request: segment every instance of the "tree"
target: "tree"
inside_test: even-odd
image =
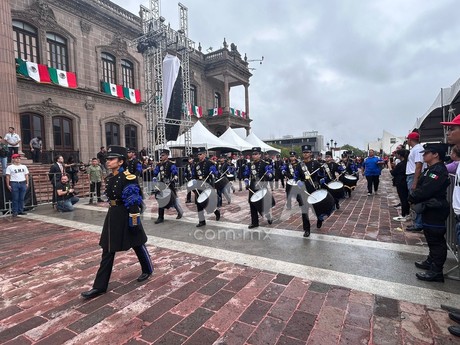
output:
[[[360,149],[355,147],[348,144],[341,146],[341,150],[351,151],[354,156],[365,156],[367,155],[366,151]]]

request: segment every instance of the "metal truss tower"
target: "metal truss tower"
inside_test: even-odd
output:
[[[163,109],[163,59],[166,52],[172,50],[182,56],[181,60],[183,79],[183,103],[187,105],[190,103],[190,86],[189,55],[194,49],[194,42],[188,38],[188,23],[187,8],[179,2],[180,29],[176,31],[165,24],[165,20],[160,14],[160,0],[150,0],[150,9],[140,5],[140,14],[142,22],[143,35],[132,42],[137,46],[138,51],[142,53],[144,60],[145,84],[147,135],[147,143],[149,155],[166,146],[165,125],[179,125],[185,132],[185,153],[189,155],[192,151],[191,144],[191,134],[189,129],[192,125],[191,117],[188,109],[184,107],[184,115],[181,120],[167,119]]]

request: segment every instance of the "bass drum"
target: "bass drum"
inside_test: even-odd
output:
[[[175,196],[169,188],[167,188],[155,194],[155,197],[158,203],[159,208],[165,208],[169,209],[169,208],[174,206],[175,200]]]
[[[314,210],[317,217],[318,218],[325,215],[330,215],[334,211],[335,203],[334,198],[328,190],[322,189],[323,190],[318,190],[312,193],[308,196],[307,201],[310,205],[312,205]]]
[[[348,175],[346,174],[343,179],[342,181],[345,187],[346,187],[353,190],[356,186],[358,181],[358,179],[356,176],[352,175]]]
[[[273,197],[267,188],[262,188],[254,193],[251,197],[250,199],[250,203],[255,207],[260,214],[268,213],[271,208],[275,206],[275,201]]]
[[[214,212],[217,207],[217,195],[216,191],[212,188],[208,188],[199,194],[196,200],[197,205],[203,209],[208,213],[210,213]]]
[[[215,181],[215,186],[216,190],[221,190],[225,188],[225,187],[229,182],[228,178],[225,175],[219,178],[219,179]]]
[[[344,184],[341,182],[338,181],[335,181],[328,183],[326,186],[328,190],[332,195],[335,199],[339,199],[344,198],[345,195],[344,190]]]

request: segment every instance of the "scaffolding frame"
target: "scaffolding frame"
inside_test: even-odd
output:
[[[160,0],[150,0],[150,7],[140,6],[143,35],[133,41],[133,45],[137,45],[138,50],[142,50],[144,61],[145,85],[145,108],[147,128],[147,147],[149,156],[166,147],[166,133],[165,128],[166,124],[181,126],[185,139],[185,155],[192,154],[192,141],[190,128],[193,124],[189,110],[190,102],[190,76],[189,63],[190,53],[194,51],[195,43],[188,38],[188,9],[183,4],[178,3],[180,28],[177,32],[165,23],[165,18],[160,15]],[[181,60],[183,87],[183,112],[180,120],[167,119],[163,107],[163,60],[165,53],[171,51],[181,56]]]

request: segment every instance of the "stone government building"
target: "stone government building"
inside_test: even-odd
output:
[[[49,162],[55,154],[72,155],[85,162],[95,155],[101,146],[116,144],[139,149],[147,145],[145,112],[143,108],[144,72],[143,58],[131,41],[142,35],[141,18],[106,0],[7,0],[0,5],[1,24],[0,31],[0,66],[3,78],[1,88],[6,99],[0,107],[0,134],[4,135],[10,125],[21,135],[23,152],[28,154],[30,139],[35,136],[42,136],[44,148],[43,162]],[[190,55],[191,104],[201,109],[203,122],[214,134],[219,135],[229,127],[250,129],[248,89],[250,74],[246,57],[242,58],[234,44],[228,45],[224,38],[223,48],[207,54],[201,53],[201,44]],[[75,73],[78,87],[70,88],[50,83],[40,83],[16,72],[15,58],[43,65],[60,70]],[[107,94],[102,87],[103,82],[141,91],[141,103],[133,104],[129,100]],[[245,109],[237,113],[230,105],[230,88],[242,85],[245,89]],[[217,116],[208,115],[208,109],[219,109]],[[195,122],[199,116],[191,116]]]

